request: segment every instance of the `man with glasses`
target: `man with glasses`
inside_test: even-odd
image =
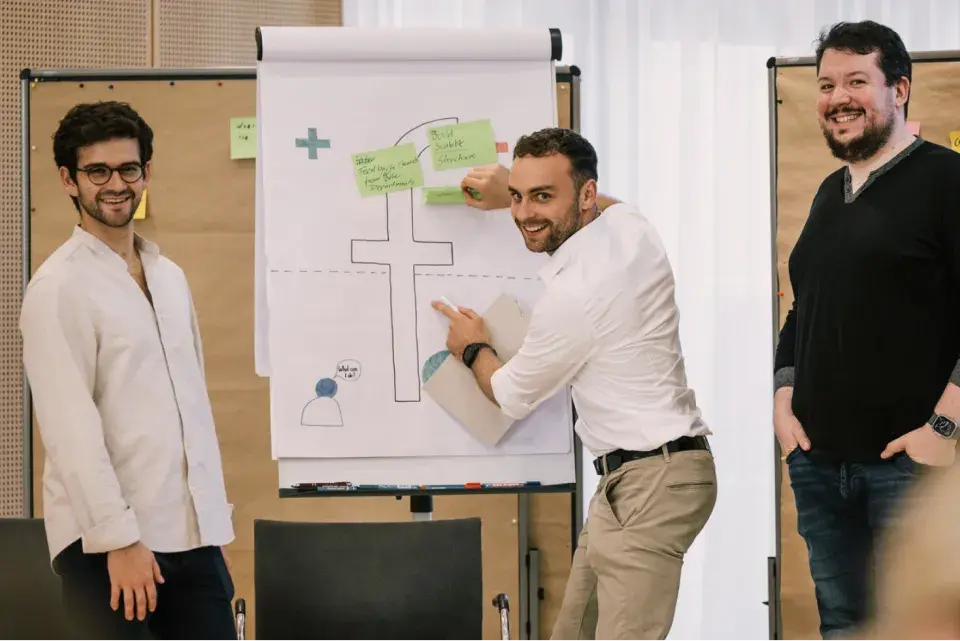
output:
[[[232,507],[227,503],[217,436],[206,388],[200,333],[189,287],[182,270],[158,251],[158,246],[135,233],[131,222],[150,177],[153,132],[128,104],[107,102],[77,105],[66,114],[54,137],[54,155],[62,184],[80,215],[70,238],[47,258],[32,278],[24,295],[20,321],[24,361],[45,454],[43,510],[52,565],[62,580],[65,611],[78,638],[236,638],[231,607],[233,585],[221,547],[233,540]]]

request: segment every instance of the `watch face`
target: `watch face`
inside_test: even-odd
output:
[[[943,416],[938,416],[932,426],[935,432],[945,437],[952,437],[956,429],[956,424],[948,418]]]

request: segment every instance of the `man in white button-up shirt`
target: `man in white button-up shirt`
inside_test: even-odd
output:
[[[571,130],[545,129],[517,141],[512,168],[482,167],[469,172],[462,185],[468,204],[484,209],[509,208],[529,250],[552,256],[539,273],[547,287],[535,307],[522,348],[510,362],[502,363],[492,348],[482,320],[473,310],[434,305],[450,319],[447,347],[473,371],[481,389],[510,418],[523,419],[560,388],[569,384],[578,414],[576,431],[593,455],[600,480],[581,534],[553,638],[665,638],[671,627],[678,593],[683,556],[712,514],[717,494],[715,465],[705,437],[709,432],[686,380],[679,338],[672,270],[656,230],[636,208],[597,195],[597,157],[590,143]]]
[[[25,368],[46,457],[43,486],[44,517],[53,567],[62,579],[66,612],[75,633],[88,638],[236,638],[231,605],[234,589],[221,547],[233,540],[231,507],[226,499],[218,442],[206,388],[200,335],[189,287],[181,269],[160,254],[156,245],[133,233],[132,219],[149,179],[153,133],[129,105],[112,102],[74,106],[61,122],[54,138],[54,154],[64,188],[79,212],[79,223],[69,238],[39,268],[25,291],[20,321]]]

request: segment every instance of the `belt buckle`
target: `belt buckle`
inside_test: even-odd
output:
[[[605,473],[610,473],[616,470],[623,465],[624,462],[623,457],[615,452],[611,452],[602,457],[602,464],[605,469]]]

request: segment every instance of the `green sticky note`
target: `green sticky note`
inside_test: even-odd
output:
[[[465,204],[465,198],[462,190],[456,185],[451,187],[424,187],[422,190],[425,204],[432,205]]]
[[[427,130],[434,170],[441,170],[495,163],[499,160],[492,125],[489,119],[432,127]]]
[[[406,144],[352,155],[357,186],[362,196],[382,195],[387,193],[406,190],[423,185],[422,171],[414,143]]]
[[[257,150],[257,128],[256,117],[239,117],[230,119],[230,155],[231,159],[240,159],[255,158]]]

